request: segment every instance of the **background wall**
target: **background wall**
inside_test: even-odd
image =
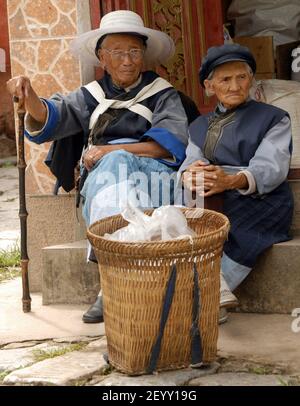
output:
[[[77,88],[81,83],[81,77],[79,64],[70,54],[68,50],[70,41],[78,34],[77,20],[79,3],[83,4],[84,0],[8,0],[7,2],[10,42],[11,64],[12,76],[21,75],[27,75],[31,80],[35,91],[42,97],[48,97],[57,91],[65,94]],[[54,179],[43,162],[49,147],[48,143],[38,147],[26,142],[26,154],[27,164],[26,189],[28,194],[44,194],[53,192]]]

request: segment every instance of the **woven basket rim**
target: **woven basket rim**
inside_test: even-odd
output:
[[[118,216],[122,217],[121,213],[116,215],[107,217],[96,222],[90,225],[87,230],[87,235],[90,240],[95,238],[104,242],[108,242],[112,245],[118,246],[122,246],[123,248],[130,247],[134,245],[139,245],[141,248],[164,243],[168,244],[176,242],[190,242],[190,238],[186,237],[184,238],[180,238],[164,240],[144,241],[145,240],[127,241],[121,241],[105,238],[104,237],[94,233],[91,230],[101,223],[105,221],[109,221],[114,218]],[[223,219],[224,224],[218,228],[218,230],[208,232],[204,233],[199,236],[191,237],[193,241],[197,242],[221,232],[227,229],[227,233],[230,225],[229,219],[223,214],[213,210],[205,209],[198,209],[180,208],[183,212],[190,211],[200,210],[202,213],[213,214],[213,215]],[[152,213],[155,209],[151,209],[143,212],[146,214]],[[201,216],[198,217],[201,218]]]

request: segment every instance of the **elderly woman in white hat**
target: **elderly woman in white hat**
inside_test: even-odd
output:
[[[247,277],[260,254],[273,244],[290,239],[289,232],[293,210],[293,197],[286,179],[288,174],[292,148],[291,122],[287,112],[274,106],[256,102],[248,96],[256,69],[256,61],[248,49],[237,44],[227,44],[209,49],[200,70],[200,82],[209,94],[217,96],[218,104],[214,112],[198,118],[189,127],[190,138],[185,161],[179,171],[184,173],[184,181],[192,189],[197,190],[197,174],[201,174],[204,180],[199,192],[205,197],[223,195],[223,211],[229,218],[231,225],[229,237],[225,244],[221,265],[221,293],[220,304],[224,322],[227,317],[224,309],[238,306],[238,300],[232,292]]]
[[[101,65],[105,72],[104,76],[101,80],[90,83],[65,96],[57,94],[47,100],[39,98],[32,88],[29,79],[25,77],[12,78],[7,84],[9,92],[24,101],[26,110],[26,135],[30,141],[37,143],[52,141],[50,167],[58,180],[58,185],[69,191],[74,187],[74,168],[81,155],[83,147],[87,147],[82,158],[85,170],[88,175],[81,190],[83,201],[83,215],[87,226],[97,220],[120,212],[122,206],[130,199],[142,207],[157,206],[172,203],[172,190],[165,195],[171,195],[171,199],[163,201],[162,180],[155,182],[153,175],[169,174],[171,178],[184,160],[187,141],[187,118],[179,96],[172,85],[152,71],[145,70],[145,66],[165,63],[174,53],[174,43],[169,36],[161,32],[144,27],[142,19],[134,12],[122,10],[109,13],[102,18],[99,29],[83,34],[72,42],[71,49],[85,64]],[[82,318],[86,322],[98,322],[103,321],[101,296]]]

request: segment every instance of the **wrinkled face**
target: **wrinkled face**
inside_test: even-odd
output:
[[[103,68],[110,74],[114,83],[119,87],[126,88],[136,82],[143,68],[143,55],[145,48],[141,39],[135,36],[126,34],[111,34],[105,38],[98,53],[99,59]]]
[[[219,66],[215,70],[212,79],[203,81],[205,86],[210,95],[215,95],[225,108],[232,109],[243,103],[247,100],[252,83],[253,76],[250,72],[249,68],[246,63],[237,61],[233,62],[229,62]]]

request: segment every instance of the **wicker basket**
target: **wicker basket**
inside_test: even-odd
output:
[[[215,359],[217,350],[220,272],[220,261],[224,242],[228,234],[229,224],[227,217],[214,211],[198,209],[182,209],[190,227],[196,231],[197,236],[190,239],[128,243],[109,240],[102,237],[105,233],[111,233],[128,224],[119,214],[96,222],[88,229],[88,238],[92,245],[99,263],[103,296],[105,328],[107,337],[109,362],[116,368],[129,375],[137,375],[149,372],[149,364],[153,348],[160,330],[162,309],[171,272],[176,267],[176,285],[169,313],[163,333],[159,354],[155,368],[157,371],[187,367],[191,364],[191,348],[192,342],[191,333],[195,292],[194,288],[196,279],[199,287],[199,299],[197,299],[197,328],[200,332],[202,344],[202,361],[207,364]]]

